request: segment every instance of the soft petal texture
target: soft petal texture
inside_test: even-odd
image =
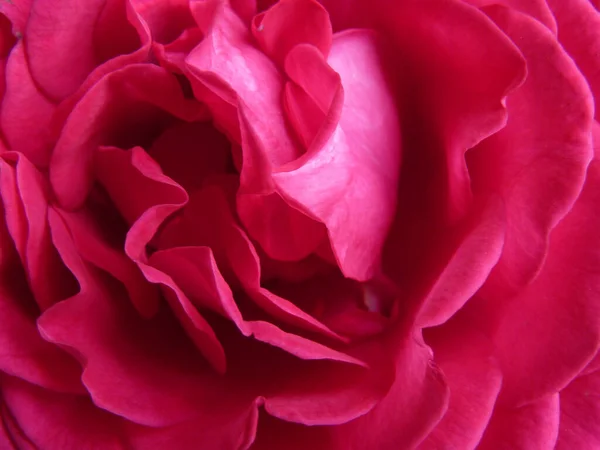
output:
[[[441,418],[446,408],[448,394],[444,378],[435,366],[429,362],[430,352],[426,346],[410,337],[401,346],[397,355],[395,380],[386,397],[369,413],[355,420],[336,427],[305,427],[269,420],[264,420],[262,434],[259,426],[257,441],[252,449],[261,450],[287,448],[298,450],[309,448],[319,450],[368,450],[372,449],[393,450],[398,448],[400,442],[404,448],[413,448],[422,440]],[[367,351],[373,352],[375,348],[367,346]]]
[[[590,133],[593,117],[593,107],[586,81],[549,31],[538,22],[522,14],[500,7],[487,9],[488,14],[516,41],[528,62],[528,76],[523,86],[507,98],[509,117],[507,126],[475,149],[468,156],[475,191],[500,193],[506,205],[507,223],[507,235],[501,259],[490,276],[486,295],[499,298],[509,295],[532,279],[539,270],[547,252],[549,233],[571,208],[580,193],[592,152]]]
[[[5,400],[7,409],[26,438],[36,448],[43,448],[49,450],[68,450],[100,448],[114,450],[124,450],[128,447],[127,442],[123,435],[122,424],[120,419],[96,407],[90,400],[83,396],[59,394],[31,385],[24,381],[4,376],[2,380],[2,394]]]
[[[251,237],[259,242],[268,255],[278,259],[289,260],[302,259],[315,250],[324,238],[324,231],[319,224],[286,203],[274,189],[270,175],[272,169],[295,159],[302,153],[288,129],[281,105],[282,78],[273,62],[251,44],[251,37],[238,18],[228,7],[217,6],[213,21],[206,26],[208,35],[186,60],[195,95],[209,105],[218,127],[224,131],[232,141],[242,145],[243,161],[240,180],[241,186],[238,202],[238,212]],[[196,12],[197,20],[206,11],[200,10]]]
[[[273,175],[276,184],[285,195],[301,205],[327,227],[333,250],[344,275],[359,280],[366,280],[372,277],[378,266],[382,246],[393,217],[396,204],[396,193],[400,163],[400,134],[398,117],[391,91],[381,70],[381,63],[377,57],[377,36],[368,32],[357,31],[340,34],[335,37],[328,63],[339,73],[344,89],[344,102],[338,126],[323,147],[309,150],[305,159]],[[353,76],[359,70],[369,70],[369,74],[359,80]]]
[[[81,206],[88,194],[92,183],[94,153],[99,144],[118,142],[124,148],[140,143],[131,140],[149,138],[148,132],[151,127],[156,127],[160,130],[160,125],[173,120],[173,115],[182,119],[191,121],[205,117],[205,110],[198,103],[184,98],[176,78],[161,68],[151,65],[133,64],[109,74],[91,88],[77,104],[68,117],[54,150],[50,167],[50,179],[54,191],[60,204],[70,209]]]
[[[188,294],[198,307],[207,307],[219,313],[232,320],[243,334],[278,347],[303,359],[329,359],[359,365],[365,365],[361,361],[299,336],[284,332],[276,326],[263,321],[245,321],[235,303],[232,292],[219,272],[211,252],[208,247],[179,247],[171,249],[160,251],[152,255],[150,262],[153,266],[170,275],[182,290]]]
[[[418,450],[435,450],[445,448],[468,450],[476,447],[488,425],[502,382],[502,374],[493,353],[493,346],[485,334],[474,326],[478,319],[461,313],[442,326],[425,331],[425,340],[432,348],[436,362],[446,378],[450,392],[450,397],[448,410],[440,422],[420,446]]]
[[[554,450],[557,439],[559,426],[560,404],[559,395],[555,394],[551,396],[543,398],[527,405],[512,409],[504,409],[500,407],[495,410],[490,423],[477,450],[508,450],[521,449]]]
[[[267,56],[282,66],[286,56],[293,47],[299,44],[309,44],[315,46],[327,59],[332,43],[332,32],[328,12],[316,0],[281,0],[266,12],[255,16],[252,23],[252,31],[254,36]]]
[[[600,34],[598,30],[600,26],[600,11],[586,0],[575,0],[567,3],[554,0],[547,0],[558,24],[558,39],[569,55],[575,62],[587,81],[594,95],[595,111],[596,120],[600,119]]]
[[[418,141],[410,144],[430,147],[434,157],[442,164],[437,182],[442,184],[433,201],[438,204],[442,197],[445,201],[441,206],[445,219],[456,220],[464,214],[471,202],[470,179],[464,157],[467,150],[503,127],[508,116],[502,100],[508,93],[521,84],[525,74],[525,64],[514,44],[503,34],[480,12],[459,2],[451,1],[410,1],[400,2],[379,18],[385,25],[391,38],[404,57],[403,69],[408,72],[406,84],[413,98],[418,94],[417,103],[409,114],[425,111],[425,124],[419,124],[427,135],[418,137]],[[493,59],[488,58],[491,53],[495,55]]]
[[[596,367],[590,372],[580,376],[560,392],[560,427],[556,450],[568,450],[572,449],[591,450],[600,448],[600,371],[596,362]]]
[[[465,0],[465,1],[481,8],[487,6],[497,4],[503,5],[529,15],[543,23],[555,36],[557,32],[557,25],[556,20],[548,4],[547,0]]]
[[[237,388],[233,386],[227,401],[223,395],[223,380],[214,372],[183,333],[180,326],[165,308],[151,320],[142,320],[127,302],[124,290],[96,269],[80,259],[58,212],[51,211],[49,217],[55,243],[61,255],[80,283],[81,291],[75,296],[56,305],[44,313],[38,321],[40,329],[48,340],[65,346],[81,356],[85,364],[82,380],[97,405],[138,423],[154,426],[172,425],[182,421],[213,414],[218,417],[220,413],[213,408],[220,398],[223,414],[230,408],[237,408],[244,400],[243,396],[234,395]]]
[[[24,268],[31,291],[39,307],[42,311],[69,295],[72,287],[72,280],[59,259],[52,244],[46,218],[48,191],[46,183],[42,176],[25,157],[17,153],[11,153],[5,155],[5,160],[0,160],[0,189],[2,190],[5,208],[9,212],[6,223]],[[10,167],[14,164],[15,168]]]
[[[101,61],[97,56],[94,39],[95,26],[102,25],[103,11],[115,5],[121,10],[114,10],[115,14],[119,12],[124,16],[126,2],[109,0],[93,0],[82,3],[75,0],[38,0],[33,2],[25,33],[27,37],[26,45],[32,76],[38,85],[51,99],[62,100],[74,93]],[[122,45],[121,41],[113,41],[113,49]],[[121,28],[131,25],[123,20]],[[110,20],[116,20],[114,15]]]
[[[160,44],[166,44],[176,39],[184,29],[191,28],[194,23],[189,6],[190,0],[128,0],[133,9],[144,21],[148,26],[153,40]]]
[[[446,262],[444,268],[424,299],[422,308],[419,314],[418,322],[423,328],[439,325],[449,319],[466,304],[469,299],[476,293],[486,280],[489,274],[500,258],[505,239],[505,219],[504,204],[497,199],[490,199],[484,210],[475,216],[471,226],[466,232],[464,240],[459,244],[450,260]]]
[[[159,240],[161,248],[196,246],[200,245],[211,247],[221,270],[226,271],[227,279],[231,286],[241,285],[258,306],[274,318],[295,327],[338,339],[342,339],[313,317],[289,301],[268,291],[261,286],[261,268],[259,259],[253,246],[246,234],[235,222],[223,191],[215,186],[207,186],[206,188],[193,194],[179,221],[165,225]],[[206,221],[205,211],[212,211],[212,221]]]
[[[501,321],[492,337],[504,376],[501,400],[508,404],[521,404],[552,393],[566,386],[586,365],[595,354],[600,344],[600,306],[597,300],[600,289],[600,257],[597,227],[592,219],[595,215],[600,193],[600,163],[594,161],[588,170],[587,181],[583,191],[570,214],[556,227],[550,239],[549,252],[541,274],[515,298],[500,305],[490,302],[481,301],[473,306],[483,308],[479,311],[481,323]],[[487,325],[492,331],[496,327]]]
[[[305,148],[317,148],[329,138],[338,124],[343,104],[344,96],[340,76],[330,67],[325,58],[316,47],[306,44],[297,44],[288,54],[285,60],[285,71],[291,81],[286,82],[283,102],[287,117]],[[319,141],[315,142],[318,137]]]
[[[193,306],[185,295],[175,284],[171,278],[147,264],[146,246],[167,217],[182,207],[188,200],[186,192],[178,185],[164,175],[157,164],[139,146],[127,151],[116,148],[104,148],[96,154],[98,177],[126,221],[132,225],[127,235],[124,247],[127,254],[138,266],[147,280],[162,286],[164,295],[190,337],[217,371],[224,372],[226,363],[222,348],[211,327],[206,320]],[[131,179],[131,186],[123,186],[121,179]]]
[[[0,106],[0,126],[9,147],[24,154],[34,163],[41,166],[47,165],[49,161],[51,148],[51,132],[50,128],[52,115],[55,109],[55,105],[40,93],[34,81],[31,76],[25,54],[23,40],[21,40],[11,52],[6,65],[6,92]]]
[[[2,222],[0,233],[1,244],[0,269],[1,284],[0,321],[2,325],[0,329],[0,368],[3,372],[15,376],[46,388],[64,392],[82,392],[80,380],[81,370],[77,362],[58,348],[42,339],[37,329],[35,321],[35,302],[28,291],[27,281],[19,266],[20,262],[5,224]],[[4,202],[2,214],[9,216],[13,214]],[[7,170],[3,166],[2,175]],[[2,197],[6,195],[3,188]]]
[[[407,336],[397,351],[395,380],[386,397],[367,415],[331,430],[331,449],[364,450],[374,448],[385,450],[397,449],[400,442],[407,448],[415,447],[431,430],[439,421],[446,411],[448,398],[448,388],[444,376],[430,360],[430,349],[417,337]]]
[[[92,36],[94,23],[107,0],[93,0],[83,3],[76,0],[57,1],[53,0],[39,0],[33,2],[26,32],[27,36],[27,48],[32,74],[35,80],[50,97],[60,100],[74,92],[96,65]]]

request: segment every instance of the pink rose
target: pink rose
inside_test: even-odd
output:
[[[4,0],[0,6],[0,252],[0,450],[161,449],[219,450],[594,449],[600,448],[600,178],[600,104],[600,4],[592,0],[282,0]]]

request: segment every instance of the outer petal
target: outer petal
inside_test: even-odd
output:
[[[24,45],[22,39],[12,50],[8,59],[6,69],[6,91],[0,107],[0,126],[9,147],[23,153],[36,165],[44,166],[48,164],[50,158],[51,144],[51,119],[55,109],[55,105],[45,97],[39,90],[31,76],[25,54]]]
[[[450,399],[448,411],[432,432],[418,448],[422,450],[449,448],[465,450],[474,449],[479,442],[490,420],[502,382],[502,374],[493,354],[493,346],[483,332],[476,329],[477,318],[460,313],[441,327],[426,330],[425,335],[426,341],[432,348],[436,362],[446,377],[450,393]]]
[[[592,156],[590,133],[593,119],[593,107],[589,90],[586,83],[573,63],[556,41],[555,37],[537,21],[520,13],[499,7],[486,10],[520,47],[527,60],[529,73],[526,82],[508,98],[509,121],[507,127],[485,141],[468,156],[469,165],[473,180],[474,190],[486,192],[492,191],[501,194],[507,207],[507,237],[501,259],[488,280],[485,296],[501,298],[511,295],[535,277],[547,253],[549,233],[571,208],[581,191],[585,178],[586,169]]]
[[[0,371],[18,377],[45,388],[65,392],[83,392],[80,381],[81,369],[75,360],[58,348],[42,339],[35,324],[36,307],[27,285],[27,281],[20,267],[20,262],[13,246],[14,245],[3,220],[0,230],[0,247],[2,251],[0,257],[0,323]],[[3,215],[11,215],[10,211],[3,206],[2,211]]]
[[[481,442],[477,447],[477,450],[507,450],[522,449],[553,450],[557,440],[559,424],[560,405],[559,394],[538,400],[533,403],[515,409],[504,409],[500,407],[495,410],[490,423]]]
[[[600,448],[600,371],[597,364],[595,370],[580,376],[560,392],[560,427],[556,450],[568,450],[572,449],[591,450]]]
[[[549,254],[540,275],[513,300],[504,302],[505,307],[498,308],[494,301],[482,302],[473,305],[484,309],[478,311],[481,322],[493,330],[495,325],[489,325],[497,320],[501,321],[493,337],[504,376],[502,400],[511,404],[521,404],[555,392],[567,385],[586,365],[600,347],[600,306],[597,301],[600,290],[600,247],[596,212],[600,191],[600,162],[594,162],[589,168],[586,185],[573,210],[555,229],[550,240]]]
[[[45,390],[14,378],[4,377],[2,381],[2,394],[5,400],[8,410],[27,440],[36,448],[41,448],[49,450],[74,450],[100,448],[108,450],[124,450],[130,448],[123,435],[122,426],[125,421],[120,418],[98,408],[87,398],[83,396],[60,394]]]
[[[56,100],[61,100],[74,93],[101,61],[97,57],[94,39],[94,29],[97,24],[102,24],[102,13],[104,8],[116,5],[124,16],[125,2],[116,3],[110,0],[91,0],[84,4],[75,0],[58,1],[54,0],[40,0],[32,3],[26,34],[27,51],[32,75],[36,82],[48,96]],[[123,44],[118,40],[115,44]],[[125,22],[124,26],[131,26]]]
[[[496,4],[502,5],[529,15],[544,24],[555,36],[557,32],[557,25],[556,20],[548,4],[547,0],[464,0],[467,2],[479,7],[483,7]]]
[[[567,3],[554,0],[547,0],[558,23],[558,38],[560,43],[574,60],[589,84],[594,97],[596,120],[600,119],[600,60],[599,56],[600,52],[600,11],[586,0],[575,0]]]
[[[39,307],[43,311],[56,302],[64,299],[72,293],[73,281],[58,257],[50,238],[47,220],[48,196],[47,187],[41,173],[37,171],[27,159],[18,153],[10,153],[5,155],[5,159],[0,161],[0,166],[3,170],[0,174],[0,183],[5,206],[8,211],[7,218],[7,225],[21,259],[30,288]],[[11,163],[15,165],[15,169],[11,168]]]

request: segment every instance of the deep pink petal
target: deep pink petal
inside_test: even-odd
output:
[[[323,147],[307,154],[305,160],[294,164],[289,171],[278,171],[273,177],[279,189],[289,198],[300,204],[312,215],[324,223],[328,230],[333,250],[344,275],[360,280],[370,279],[378,265],[382,246],[395,212],[397,183],[400,164],[400,139],[398,115],[377,56],[378,43],[375,36],[371,32],[355,31],[336,36],[328,62],[340,75],[344,89],[344,103],[339,124]],[[354,76],[360,70],[362,77]]]
[[[10,21],[12,23],[13,33],[23,35],[28,21],[32,3],[35,1],[31,0],[23,0],[18,2],[6,2],[2,7],[2,14],[6,16]]]
[[[434,188],[438,206],[441,197],[444,201],[439,211],[440,219],[453,221],[463,216],[472,201],[469,175],[464,152],[505,126],[507,115],[503,98],[523,81],[526,72],[524,60],[515,46],[484,14],[460,1],[421,1],[396,2],[393,8],[380,7],[377,19],[391,35],[392,41],[403,56],[401,87],[404,91],[405,101],[414,102],[405,114],[420,117],[417,122],[409,117],[403,118],[415,129],[407,130],[411,145],[424,147],[423,152],[431,152],[428,157],[441,162],[442,166],[434,168],[430,162],[425,171],[439,170],[434,186],[413,186],[413,190]]]
[[[213,186],[208,186],[202,190],[192,194],[190,201],[184,210],[181,220],[165,227],[160,238],[162,248],[193,246],[207,246],[214,252],[216,260],[229,283],[235,283],[242,286],[253,300],[265,311],[280,320],[291,325],[339,339],[337,335],[320,322],[288,300],[276,295],[261,287],[261,275],[260,262],[252,243],[241,228],[235,223],[228,204],[220,188]],[[206,211],[211,211],[211,217],[206,217]]]
[[[122,282],[128,293],[128,297],[139,312],[146,317],[151,317],[157,312],[159,303],[158,290],[147,282],[137,266],[125,254],[122,248],[110,243],[103,235],[104,231],[98,221],[98,217],[84,211],[73,213],[61,211],[60,215],[65,222],[81,257],[90,263],[112,275],[116,279]]]
[[[51,241],[47,220],[48,196],[48,191],[46,183],[41,173],[23,156],[17,153],[7,153],[4,160],[0,160],[0,187],[7,212],[6,219],[7,226],[22,262],[29,285],[39,308],[43,311],[56,302],[62,300],[71,294],[72,280],[62,264]]]
[[[479,445],[476,450],[503,450],[526,449],[553,450],[557,439],[559,424],[560,405],[559,395],[555,394],[524,406],[512,409],[504,409],[500,407],[495,410],[489,425]]]
[[[284,94],[284,107],[288,118],[305,148],[317,148],[328,139],[335,130],[342,112],[344,92],[342,86],[340,77],[329,65],[321,53],[313,46],[306,44],[299,44],[289,52],[285,61],[285,70],[291,81],[286,83]],[[320,142],[313,142],[318,138]]]
[[[291,137],[286,125],[281,104],[281,96],[283,85],[282,77],[270,59],[251,44],[251,36],[239,18],[228,6],[217,6],[214,18],[203,41],[192,51],[186,60],[187,67],[192,77],[219,96],[218,102],[207,99],[218,125],[224,128],[231,139],[239,136],[237,117],[223,118],[223,114],[231,115],[231,111],[226,112],[221,104],[226,103],[235,108],[241,103],[246,106],[246,113],[261,142],[267,150],[267,158],[275,167],[288,162],[299,156],[300,150]],[[215,86],[210,80],[216,76],[220,86]],[[202,93],[197,91],[196,95],[200,100],[204,100]],[[203,2],[196,2],[191,4],[194,12],[194,6]],[[227,124],[232,124],[234,128],[229,128]]]
[[[189,5],[190,0],[129,0],[133,9],[145,22],[148,26],[153,40],[158,43],[163,44],[169,43],[178,37],[184,29],[192,27],[195,23],[192,16]]]
[[[36,326],[36,311],[35,302],[28,291],[27,281],[20,268],[20,262],[5,224],[2,222],[0,234],[2,252],[0,259],[0,288],[1,292],[0,317],[0,370],[5,373],[28,381],[46,388],[64,392],[83,392],[80,380],[81,369],[75,360],[58,348],[42,339]],[[5,204],[2,214],[11,214]]]
[[[71,209],[81,205],[88,194],[92,183],[94,152],[99,144],[116,145],[125,148],[145,142],[149,137],[149,127],[154,127],[155,132],[167,123],[171,123],[173,116],[190,121],[205,118],[205,110],[196,102],[185,99],[176,78],[163,69],[154,65],[134,64],[110,73],[93,86],[77,104],[68,117],[55,148],[50,165],[50,178],[53,189],[61,206]]]
[[[52,115],[56,106],[46,98],[39,90],[31,76],[26,59],[23,41],[21,40],[12,50],[6,64],[6,91],[0,107],[0,126],[9,147],[24,154],[35,164],[41,166],[45,166],[49,163],[52,142],[50,128]]]
[[[364,450],[369,449],[396,450],[399,442],[406,448],[412,448],[428,435],[431,430],[439,421],[447,408],[448,390],[445,379],[438,369],[431,361],[431,351],[423,343],[412,336],[407,336],[396,356],[396,373],[394,383],[384,399],[369,413],[353,421],[331,429],[326,432],[331,440],[328,448],[339,450]]]
[[[93,43],[93,36],[94,24],[107,0],[90,0],[84,4],[76,0],[40,0],[32,3],[30,15],[25,34],[27,38],[27,51],[32,75],[38,85],[53,99],[62,100],[75,91],[97,64]]]
[[[183,188],[163,174],[161,167],[140,147],[135,147],[129,150],[124,150],[113,147],[102,147],[95,152],[94,165],[97,179],[102,185],[112,200],[116,208],[129,225],[133,224],[148,210],[156,205],[182,205],[187,202],[187,194]],[[123,180],[128,180],[127,184],[123,184]],[[161,224],[157,222],[156,229]]]
[[[594,161],[589,169],[585,187],[573,209],[561,222],[551,234],[548,255],[540,275],[513,300],[506,299],[500,304],[493,301],[481,302],[480,320],[493,331],[495,321],[501,321],[493,337],[504,378],[501,399],[508,404],[521,404],[555,392],[567,385],[586,365],[595,354],[600,345],[600,306],[597,301],[600,290],[600,260],[597,217],[596,211],[600,192],[600,163]]]
[[[478,318],[460,314],[442,326],[425,331],[426,342],[432,347],[436,363],[444,374],[450,390],[450,400],[448,410],[442,419],[423,443],[419,446],[419,450],[431,450],[443,448],[474,449],[481,438],[491,417],[502,382],[502,374],[493,354],[494,349],[490,340],[473,325]]]
[[[439,325],[452,317],[479,289],[483,285],[491,271],[499,260],[505,240],[505,218],[504,205],[497,199],[491,199],[482,212],[476,215],[471,225],[465,233],[465,238],[458,246],[424,299],[422,308],[419,313],[418,324],[423,327],[429,327]]]
[[[600,11],[586,0],[575,0],[567,3],[554,0],[547,0],[558,24],[558,39],[560,43],[579,68],[588,82],[592,92],[595,106],[595,117],[600,120],[600,60],[598,56],[600,52]]]
[[[9,411],[20,428],[29,441],[37,448],[51,450],[74,450],[86,448],[100,448],[110,450],[124,450],[130,448],[123,434],[123,425],[125,421],[98,408],[86,396],[80,396],[54,393],[29,384],[21,380],[5,377],[2,383],[2,393]]]
[[[163,174],[160,167],[138,146],[126,152],[116,148],[105,148],[97,153],[97,165],[98,177],[122,215],[132,225],[125,242],[125,250],[127,254],[139,268],[148,281],[162,286],[164,295],[190,337],[218,371],[225,371],[225,358],[210,326],[169,276],[147,265],[146,247],[160,226],[167,217],[182,207],[187,201],[187,194],[182,188]],[[146,306],[138,302],[137,306],[147,313],[152,313],[152,305]],[[121,182],[125,177],[132,181],[131,185],[124,186]]]
[[[243,154],[242,171],[240,177],[240,189],[237,196],[237,213],[251,237],[259,242],[263,250],[272,258],[287,261],[299,260],[306,257],[316,250],[326,239],[326,231],[323,225],[291,205],[275,189],[272,178],[272,169],[267,157],[268,151],[262,143],[258,134],[247,115],[246,108],[239,107],[239,117]]]
[[[560,426],[556,450],[568,450],[572,449],[593,450],[600,447],[600,371],[597,366],[593,371],[576,379],[560,392]]]
[[[226,413],[228,407],[247,401],[235,393],[236,387],[231,387],[229,396],[224,395],[223,379],[214,372],[183,333],[179,323],[164,309],[151,320],[143,320],[128,303],[124,290],[118,284],[81,260],[63,222],[58,214],[51,210],[49,217],[54,241],[64,261],[78,279],[81,289],[77,295],[56,305],[44,313],[38,321],[39,326],[46,338],[71,350],[85,361],[83,380],[95,403],[103,408],[139,423],[154,426],[165,426],[205,415]],[[215,337],[207,334],[204,348],[208,356],[221,348]],[[211,404],[210,413],[206,408]]]
[[[532,18],[505,8],[498,7],[486,10],[519,46],[527,61],[529,73],[526,82],[506,99],[509,116],[507,127],[497,133],[468,155],[470,170],[475,191],[498,192],[506,203],[507,223],[507,236],[501,259],[489,278],[486,295],[499,298],[511,295],[511,291],[524,285],[536,275],[548,250],[547,242],[549,233],[570,209],[580,192],[585,178],[585,172],[592,155],[590,133],[593,117],[593,107],[588,87],[575,65],[546,28]]]
[[[156,428],[133,426],[128,427],[130,441],[134,449],[147,450],[182,449],[194,448],[201,446],[202,450],[247,450],[255,437],[258,419],[258,407],[262,401],[258,399],[253,402],[234,408],[230,408],[223,414],[202,417],[169,427]]]
[[[282,66],[287,55],[297,44],[309,44],[316,47],[326,59],[332,44],[332,30],[327,11],[316,0],[281,0],[267,11],[256,16],[252,22],[252,33],[267,56]]]
[[[548,4],[547,0],[464,0],[480,8],[487,6],[497,4],[503,5],[529,15],[544,24],[553,34],[557,34],[557,25],[556,20]]]

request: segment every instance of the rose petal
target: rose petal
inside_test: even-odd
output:
[[[336,128],[342,111],[344,94],[340,77],[329,65],[325,59],[314,46],[299,44],[289,52],[285,61],[285,71],[292,81],[286,83],[284,94],[284,106],[288,119],[294,127],[298,136],[306,148],[318,148],[327,141]],[[313,141],[318,138],[318,142]]]
[[[592,450],[600,447],[600,370],[596,370],[577,378],[566,387],[560,394],[560,426],[556,450],[567,450],[571,449]]]
[[[123,434],[123,425],[124,421],[98,408],[86,396],[79,396],[54,393],[29,384],[21,380],[5,377],[2,384],[2,392],[7,406],[16,421],[29,441],[37,448],[43,448],[49,450],[72,450],[84,448],[100,448],[124,450],[128,448],[127,441]]]
[[[273,177],[278,187],[285,195],[301,205],[327,227],[333,250],[344,275],[359,280],[367,280],[372,276],[379,261],[382,246],[395,212],[397,183],[400,164],[400,138],[397,112],[377,57],[377,41],[371,32],[355,31],[336,35],[328,62],[340,75],[345,94],[339,125],[325,145],[313,153],[309,152],[305,161],[299,162],[287,171],[276,172]],[[368,70],[368,75],[355,78],[359,65],[361,74]]]
[[[81,369],[77,362],[58,348],[42,339],[35,324],[35,303],[28,291],[27,281],[20,269],[20,263],[4,221],[2,221],[0,231],[1,246],[2,250],[0,258],[0,288],[1,292],[0,311],[0,321],[3,325],[0,329],[0,371],[15,376],[48,389],[77,393],[84,392],[80,381]],[[2,213],[9,215],[10,211],[3,208]]]
[[[236,108],[239,101],[247,107],[246,112],[261,142],[268,151],[267,157],[275,167],[295,159],[300,154],[300,150],[288,133],[281,105],[282,78],[271,61],[251,44],[251,37],[242,22],[228,6],[217,6],[214,18],[204,39],[190,54],[186,60],[187,67],[193,78],[202,83],[220,97],[217,102],[208,102],[219,126],[231,123],[237,128],[237,118],[221,119],[225,112],[220,104],[227,103]],[[226,129],[227,134],[231,137],[239,136],[237,129]],[[210,76],[217,78],[222,86],[215,86],[210,80]],[[204,2],[195,2],[191,5],[193,13],[195,7]],[[204,100],[202,92],[196,92],[198,99]]]
[[[585,187],[573,209],[552,233],[547,259],[539,276],[513,300],[498,304],[492,301],[482,301],[479,305],[482,309],[478,311],[481,323],[494,331],[496,321],[501,321],[493,337],[504,378],[501,399],[505,404],[520,404],[554,393],[568,384],[585,366],[595,354],[600,344],[600,306],[597,301],[600,290],[600,258],[596,220],[600,178],[600,163],[594,162],[589,168]]]
[[[254,17],[252,24],[252,32],[265,54],[281,66],[290,50],[298,44],[309,44],[316,47],[326,59],[332,44],[332,31],[327,10],[317,2],[313,0],[281,0],[267,11]]]
[[[450,392],[450,400],[448,410],[440,422],[428,437],[418,448],[422,450],[446,448],[467,449],[474,449],[481,438],[491,417],[502,382],[502,374],[493,354],[493,346],[487,337],[472,325],[477,322],[477,318],[459,314],[442,326],[425,331],[425,340],[432,348],[436,362],[446,377]]]
[[[560,43],[575,62],[588,82],[592,92],[595,105],[595,118],[600,120],[600,63],[598,55],[600,54],[600,34],[598,30],[600,26],[600,12],[587,0],[575,0],[567,4],[554,0],[547,1],[558,24],[559,39]]]
[[[486,192],[493,191],[502,195],[507,209],[507,236],[502,256],[487,284],[485,295],[496,298],[509,296],[532,279],[537,273],[547,252],[549,233],[570,209],[580,193],[585,177],[585,172],[592,155],[590,136],[593,114],[593,107],[588,87],[570,58],[566,55],[551,33],[534,19],[514,11],[499,7],[486,10],[520,47],[527,60],[529,74],[525,84],[508,97],[507,106],[510,115],[506,128],[497,133],[467,156],[475,190]]]
[[[23,41],[21,40],[16,45],[11,52],[6,64],[6,91],[0,107],[0,124],[5,138],[10,148],[21,152],[25,155],[35,164],[41,166],[45,166],[49,163],[52,142],[50,128],[51,119],[56,106],[40,93],[31,76],[26,59]]]
[[[560,406],[559,395],[555,394],[519,408],[509,409],[504,409],[500,407],[495,410],[489,425],[477,449],[482,450],[494,450],[531,449],[549,450],[554,449],[558,434]]]
[[[160,67],[144,64],[134,64],[111,73],[94,85],[74,108],[65,124],[54,151],[50,166],[50,179],[55,193],[61,206],[71,209],[81,205],[88,194],[92,183],[93,161],[94,152],[99,144],[118,145],[126,148],[141,143],[134,141],[151,137],[148,132],[150,126],[160,129],[160,125],[173,120],[173,116],[190,121],[205,118],[205,111],[198,103],[184,98],[176,78]]]
[[[4,160],[0,160],[0,185],[7,214],[6,218],[8,229],[14,241],[26,274],[28,282],[38,306],[42,311],[70,295],[73,285],[72,280],[62,264],[51,241],[46,217],[48,204],[47,200],[48,194],[46,185],[41,173],[24,157],[17,153],[7,153]],[[14,164],[15,168],[11,167],[10,163]]]
[[[81,257],[93,265],[109,273],[116,279],[122,282],[128,293],[128,297],[139,312],[145,317],[150,318],[158,311],[159,305],[158,291],[146,281],[136,265],[124,254],[123,249],[110,244],[103,236],[103,231],[97,222],[98,218],[85,211],[71,213],[64,211],[60,211],[61,217],[67,226]]]
[[[260,262],[252,244],[241,228],[235,223],[226,200],[220,188],[213,186],[208,186],[192,195],[180,221],[163,230],[161,238],[161,248],[180,246],[208,246],[213,252],[221,270],[225,270],[237,279],[233,281],[231,276],[225,276],[230,283],[237,281],[263,310],[279,320],[296,327],[325,335],[337,339],[342,339],[320,322],[288,300],[278,296],[261,287],[261,275]],[[211,219],[207,220],[205,212],[212,211]]]
[[[239,107],[239,117],[243,154],[243,160],[240,178],[240,189],[237,196],[237,212],[249,235],[260,243],[262,248],[268,256],[285,261],[293,261],[305,258],[317,249],[326,238],[326,231],[323,225],[291,205],[275,190],[271,176],[271,166],[266,157],[267,153],[266,147],[261,144],[260,138],[246,114],[246,108]]]
[[[97,167],[100,180],[121,213],[132,226],[125,241],[125,252],[137,265],[148,281],[163,286],[163,294],[190,337],[218,371],[223,372],[225,368],[225,358],[210,326],[192,305],[184,294],[167,275],[147,265],[146,247],[164,220],[187,202],[187,194],[181,187],[163,175],[159,166],[140,148],[136,147],[129,151],[106,147],[97,153]],[[120,182],[125,177],[132,181],[131,186],[125,186]],[[142,311],[151,312],[142,304],[137,304]]]
[[[182,332],[179,324],[164,309],[151,320],[142,320],[127,302],[123,288],[81,260],[59,215],[52,210],[49,215],[54,241],[65,263],[73,271],[82,289],[77,295],[54,306],[42,315],[37,323],[45,337],[55,343],[65,346],[81,356],[86,363],[83,380],[95,403],[103,408],[139,423],[154,426],[165,426],[205,415],[218,414],[241,402],[246,402],[242,396],[235,394],[235,387],[229,387],[229,395],[224,395],[223,379],[213,372]],[[217,340],[206,331],[205,350],[209,358],[222,350]]]
[[[27,41],[27,51],[32,76],[36,82],[50,98],[62,100],[75,91],[97,64],[93,43],[94,24],[107,0],[91,0],[83,4],[75,0],[36,0],[32,5],[26,31]]]
[[[479,289],[483,285],[491,271],[499,260],[505,240],[505,226],[504,205],[500,201],[492,199],[481,213],[477,214],[472,224],[466,232],[464,240],[460,243],[449,261],[445,263],[445,267],[423,300],[423,305],[419,314],[418,325],[425,328],[438,325],[450,319]]]
[[[142,18],[149,28],[153,41],[162,44],[166,44],[176,39],[184,29],[193,27],[194,22],[189,5],[190,0],[129,0],[133,10]]]
[[[480,8],[487,6],[496,4],[503,5],[509,8],[519,11],[536,19],[545,25],[553,34],[557,35],[557,25],[556,20],[546,0],[465,0],[468,2]]]

